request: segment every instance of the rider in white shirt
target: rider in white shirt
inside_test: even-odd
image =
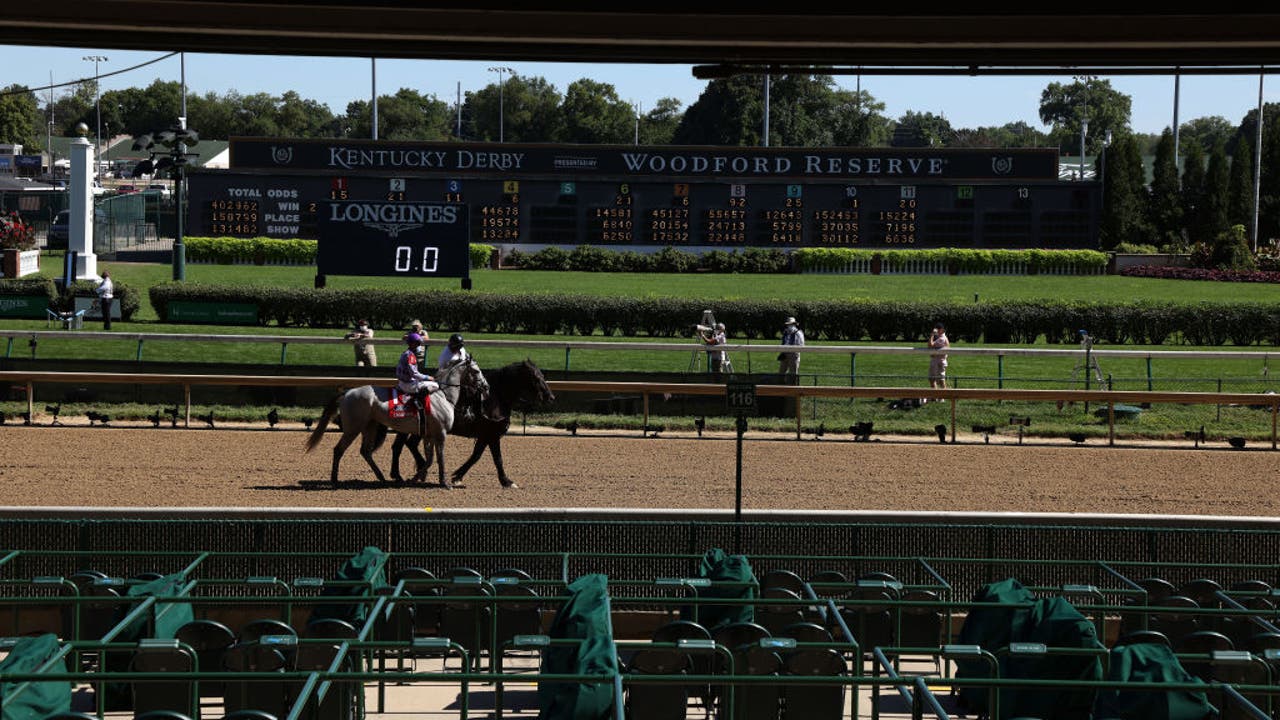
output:
[[[437,366],[439,370],[443,370],[453,364],[462,363],[469,360],[470,356],[464,346],[464,340],[462,334],[455,333],[450,336],[446,345],[440,352]]]

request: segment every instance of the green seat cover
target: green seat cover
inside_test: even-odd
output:
[[[1103,677],[1100,657],[1054,655],[1015,657],[997,652],[1013,643],[1039,643],[1051,648],[1069,648],[1102,649],[1094,625],[1064,598],[1055,597],[1036,600],[1031,592],[1014,579],[1007,579],[984,587],[973,597],[973,602],[1032,605],[1027,607],[971,608],[959,637],[960,644],[977,645],[999,657],[999,677],[1011,679],[1099,680]],[[1036,717],[1048,720],[1087,720],[1095,698],[1094,691],[1085,689],[1005,688],[1000,691],[1000,718]],[[981,713],[990,712],[988,689],[969,687],[960,691],[960,701],[970,710]],[[957,677],[990,677],[990,667],[987,661],[976,659],[957,660]]]
[[[546,674],[583,674],[600,675],[604,681],[587,683],[545,682],[539,683],[540,720],[603,720],[612,716],[614,705],[614,686],[611,678],[618,672],[616,647],[613,639],[606,575],[590,574],[576,580],[568,586],[569,596],[552,621],[549,634],[552,639],[577,639],[581,643],[553,645],[546,650],[540,672]]]
[[[0,701],[3,705],[0,720],[38,720],[55,713],[70,711],[72,688],[70,682],[32,682],[21,693],[14,695],[15,690],[27,681],[7,681],[0,684]],[[55,634],[45,634],[40,636],[20,639],[0,665],[0,674],[33,673],[52,658],[60,650],[58,639]],[[67,672],[65,660],[50,669],[54,672]]]
[[[1103,690],[1098,695],[1094,715],[1099,718],[1115,718],[1125,720],[1199,720],[1216,714],[1216,710],[1209,702],[1204,692],[1187,690],[1160,692],[1115,690]],[[1116,647],[1111,651],[1107,679],[1117,681],[1151,682],[1202,683],[1183,668],[1170,648],[1161,644],[1140,643]]]
[[[749,561],[745,555],[729,555],[719,548],[711,548],[701,559],[697,577],[712,580],[713,586],[697,588],[697,598],[752,599],[757,598],[757,583]],[[695,620],[708,629],[739,622],[754,622],[754,606],[746,604],[736,605],[704,605],[696,607],[696,618],[691,606],[682,610],[682,619]],[[734,583],[729,585],[719,585],[715,583]]]
[[[326,586],[320,593],[325,596],[369,596],[378,589],[388,585],[385,567],[389,555],[374,546],[367,546],[357,554],[345,561],[335,577],[337,581],[345,581],[342,585]],[[367,618],[368,607],[366,603],[346,604],[331,603],[317,606],[311,616],[311,620],[333,618],[349,622],[358,629],[363,625]],[[347,582],[365,583],[364,587],[347,584]]]

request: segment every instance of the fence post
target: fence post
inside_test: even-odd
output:
[[[34,419],[34,384],[32,381],[28,381],[26,388],[27,400],[27,419],[29,423]]]
[[[1114,447],[1115,439],[1115,425],[1114,402],[1113,400],[1108,400],[1108,415],[1109,437],[1109,445]]]
[[[953,397],[951,400],[951,441],[953,445],[956,441],[956,410],[957,400]]]
[[[11,355],[14,339],[11,335],[8,339],[7,347],[5,355],[6,359],[11,357]]]
[[[642,392],[643,408],[643,416],[642,437],[647,437],[647,434],[649,422],[649,396],[648,392]]]
[[[568,346],[566,346],[565,351],[565,368],[564,370],[566,374],[570,371],[570,356],[571,348]]]
[[[1216,421],[1219,422],[1221,421],[1221,405],[1220,403],[1216,405]],[[1220,395],[1222,392],[1222,378],[1220,377],[1217,381],[1217,391]]]
[[[287,342],[282,342],[281,345],[280,364],[285,366],[287,355]]]
[[[856,353],[850,353],[850,387],[856,387]]]
[[[1147,391],[1153,391],[1152,357],[1149,354],[1146,359]]]
[[[998,389],[1003,389],[1003,384],[1004,374],[1003,370],[1004,354],[997,354],[998,364],[997,372],[998,374]]]
[[[136,357],[136,361],[141,361],[142,359],[144,341],[140,338],[137,343]]]
[[[799,377],[797,376],[796,386],[798,391],[795,396],[796,414],[796,439],[799,440],[802,438],[802,423],[803,401],[803,393],[800,392]]]
[[[1277,417],[1280,412],[1280,402],[1273,401],[1272,408],[1272,422],[1271,445],[1273,450],[1277,449]]]
[[[191,408],[191,385],[188,383],[184,383],[185,412],[184,427],[189,428],[190,424]]]

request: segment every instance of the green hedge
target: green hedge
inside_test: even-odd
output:
[[[685,298],[631,298],[560,294],[494,294],[447,291],[351,290],[204,285],[189,283],[166,283],[150,289],[151,302],[162,321],[168,318],[168,304],[174,301],[257,304],[261,324],[342,328],[363,317],[378,327],[402,328],[415,318],[429,318],[432,325],[466,332],[676,337],[687,336],[704,309],[712,309],[734,338],[778,338],[783,317],[794,314],[810,339],[835,341],[922,342],[935,321],[944,321],[952,338],[963,342],[1032,343],[1042,338],[1051,343],[1075,343],[1082,328],[1104,343],[1222,345],[1280,344],[1280,306],[1252,303],[1219,304],[1042,302],[1014,301],[970,303],[858,300],[790,302]]]
[[[74,309],[74,297],[96,297],[97,282],[87,280],[75,281],[69,288],[62,291],[51,304],[54,309],[60,311],[70,311]],[[122,321],[130,321],[140,307],[141,298],[139,293],[134,287],[120,283],[113,283],[113,295],[120,309]]]
[[[0,295],[21,296],[42,296],[47,298],[52,302],[56,294],[56,288],[52,279],[47,277],[29,277],[24,278],[0,279]]]
[[[715,250],[699,255],[669,246],[656,253],[644,254],[631,250],[619,250],[583,245],[569,251],[552,246],[530,254],[515,249],[506,256],[506,264],[528,270],[580,271],[589,272],[685,272],[700,270],[721,273],[785,273],[791,270],[790,260],[786,252],[771,248],[747,248],[729,251]]]
[[[1040,272],[1069,268],[1098,270],[1107,267],[1108,254],[1089,250],[979,250],[950,248],[909,250],[874,250],[843,248],[800,248],[793,251],[792,256],[797,270],[837,270],[854,261],[869,261],[878,256],[888,268],[899,268],[909,261],[938,262],[963,272],[978,273],[991,271],[1001,265],[1013,263],[1026,263],[1030,272]]]
[[[184,239],[186,247],[186,256],[189,261],[231,265],[235,263],[315,265],[318,245],[317,240],[295,239],[212,237],[188,237]],[[494,250],[493,245],[471,244],[469,248],[471,267],[476,268],[486,267]]]

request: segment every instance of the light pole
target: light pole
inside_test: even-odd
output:
[[[505,76],[508,74],[514,74],[515,72],[512,68],[504,66],[495,66],[487,68],[489,72],[498,72],[500,80],[499,82],[500,88],[499,117],[499,143],[504,142],[504,90]]]
[[[1112,141],[1112,131],[1108,129],[1104,137],[1101,151],[1100,192],[1100,211],[1105,212],[1106,189],[1105,182],[1105,175],[1107,167],[1107,163],[1105,156],[1108,148]]]
[[[109,57],[98,55],[83,56],[83,61],[94,63],[95,71],[95,100],[97,120],[96,136],[97,144],[97,153],[95,157],[95,177],[98,173],[97,156],[101,155],[101,133],[102,127],[100,106],[99,63],[108,61]]]
[[[1082,119],[1081,126],[1080,154],[1079,173],[1079,177],[1080,181],[1084,181],[1085,177],[1085,144],[1089,121],[1087,117]]]

